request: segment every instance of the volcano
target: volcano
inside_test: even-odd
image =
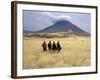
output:
[[[60,20],[56,22],[52,25],[50,26],[49,26],[46,28],[37,32],[42,33],[50,33],[63,32],[71,32],[76,35],[83,36],[87,36],[91,35],[87,32],[83,30],[69,21],[65,20]]]

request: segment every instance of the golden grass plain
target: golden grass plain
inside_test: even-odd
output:
[[[90,63],[92,62],[90,61],[91,53],[90,55],[91,51],[90,53],[91,49],[90,51],[91,42],[90,37],[83,37],[75,36],[75,37],[59,38],[44,38],[28,37],[24,37],[24,42],[23,47],[24,45],[23,51],[24,49],[23,56],[23,69],[28,69],[43,68],[49,68],[64,67],[76,67],[87,66],[91,65]],[[62,49],[59,53],[55,52],[56,53],[52,52],[46,51],[48,52],[43,52],[41,44],[44,42],[42,41],[46,41],[47,44],[49,40],[51,41],[55,41],[57,42],[59,40],[62,47]]]

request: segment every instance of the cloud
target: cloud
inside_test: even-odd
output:
[[[48,12],[41,12],[40,14],[50,17],[56,18],[55,17],[52,13]]]
[[[39,14],[46,16],[44,17],[48,17],[48,18],[53,21],[64,20],[70,20],[71,18],[71,17],[67,15],[61,14],[57,15],[59,14],[55,15],[57,14],[53,15],[55,14],[48,12],[42,12]]]
[[[63,15],[61,15],[55,18],[60,19],[64,20],[62,19],[66,20],[70,20],[71,18],[72,17],[65,15],[67,16]]]

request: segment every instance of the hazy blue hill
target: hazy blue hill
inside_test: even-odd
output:
[[[37,32],[42,33],[49,33],[62,32],[71,32],[76,35],[85,36],[89,36],[90,34],[89,33],[84,31],[84,30],[81,29],[77,26],[73,24],[69,21],[63,20],[59,20],[61,21],[58,21],[52,25],[47,27],[47,28],[44,29],[40,31]]]
[[[33,31],[29,31],[25,30],[22,32],[27,33],[33,33]]]

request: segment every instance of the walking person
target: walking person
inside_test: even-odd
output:
[[[45,51],[47,51],[47,45],[45,41],[44,41],[42,45],[43,49],[43,53]]]
[[[57,49],[59,53],[61,49],[62,49],[60,44],[58,40],[57,45]]]
[[[49,41],[48,46],[48,50],[51,51],[52,50],[52,46],[51,41]]]
[[[54,52],[58,49],[57,48],[55,41],[53,41],[52,48],[52,49]]]

